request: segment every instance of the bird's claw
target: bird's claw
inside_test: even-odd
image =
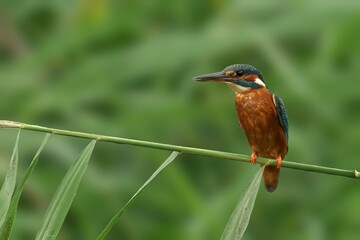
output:
[[[282,163],[282,159],[280,155],[276,160],[276,167],[279,169],[280,168]]]
[[[257,155],[254,153],[252,153],[251,156],[250,163],[254,165],[256,162]]]

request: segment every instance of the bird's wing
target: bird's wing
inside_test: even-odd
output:
[[[285,134],[287,140],[288,138],[288,117],[284,102],[283,102],[281,98],[274,94],[272,95],[274,104],[276,109],[278,119],[281,126]]]

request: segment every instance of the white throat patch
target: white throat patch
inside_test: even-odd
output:
[[[226,82],[226,83],[230,88],[236,92],[242,93],[243,92],[247,91],[251,89],[250,87],[246,87],[236,84],[230,82]],[[265,84],[261,79],[257,78],[256,77],[255,83],[266,88],[266,85]]]
[[[235,92],[244,92],[250,89],[249,87],[244,87],[240,85],[235,84],[230,82],[226,82],[227,85]]]

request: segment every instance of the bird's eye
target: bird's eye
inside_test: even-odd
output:
[[[236,72],[236,73],[237,76],[241,76],[245,73],[241,70],[240,70]]]

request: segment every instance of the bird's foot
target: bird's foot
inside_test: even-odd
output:
[[[280,168],[282,163],[282,159],[281,156],[280,156],[276,158],[276,167],[279,168]]]
[[[257,156],[254,152],[251,154],[251,158],[250,162],[251,164],[255,164],[256,162]]]

